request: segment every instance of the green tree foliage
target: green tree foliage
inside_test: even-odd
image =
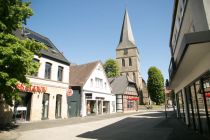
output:
[[[150,67],[148,71],[148,79],[147,83],[148,91],[150,95],[151,100],[157,104],[158,105],[164,102],[164,79],[162,74],[160,70],[157,68],[153,66],[154,67]]]
[[[30,75],[36,73],[39,67],[39,63],[33,61],[34,54],[40,55],[40,50],[44,48],[44,45],[33,40],[28,39],[22,40],[13,35],[14,31],[22,28],[22,24],[26,22],[26,19],[32,15],[32,11],[30,7],[30,3],[26,2],[22,2],[21,0],[0,0],[0,96],[4,95],[3,96],[5,100],[9,105],[13,105],[13,101],[19,99],[18,92],[20,92],[16,89],[16,85],[19,81],[24,84],[29,85],[29,81],[25,75]]]
[[[117,60],[112,59],[108,59],[103,66],[105,70],[106,74],[108,78],[113,77],[119,76],[119,67],[116,61]]]

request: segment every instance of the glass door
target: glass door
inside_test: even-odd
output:
[[[49,103],[49,94],[45,93],[43,95],[42,110],[42,119],[48,119]]]
[[[62,99],[62,95],[56,95],[56,106],[55,117],[57,118],[61,118],[61,107]]]

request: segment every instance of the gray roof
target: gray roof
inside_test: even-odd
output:
[[[125,11],[124,18],[122,27],[121,32],[121,34],[119,44],[117,48],[117,49],[130,48],[136,48],[135,41],[133,35],[131,26],[128,13],[126,9]]]
[[[70,63],[56,47],[48,38],[33,31],[29,29],[25,28],[21,31],[22,30],[16,30],[14,33],[15,35],[21,39],[30,38],[28,39],[33,39],[46,45],[49,48],[46,50],[41,50],[41,53],[43,57],[46,57],[62,63],[69,65]]]
[[[112,89],[112,93],[115,94],[124,94],[126,90],[126,88],[127,88],[129,84],[134,84],[135,86],[135,82],[131,80],[128,76],[122,75],[123,76],[119,76],[114,78],[110,78],[108,79],[110,83]]]

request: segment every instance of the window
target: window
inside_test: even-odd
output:
[[[93,87],[93,79],[91,79],[91,87]]]
[[[51,70],[52,64],[47,62],[45,65],[45,77],[46,79],[50,79],[51,77]]]
[[[136,81],[135,72],[133,72],[133,81],[135,82]]]
[[[99,78],[95,78],[96,87],[99,88],[103,88],[103,80]]]
[[[104,88],[106,89],[107,88],[106,81],[104,84]]]
[[[134,106],[134,101],[128,100],[127,107],[129,109],[133,108]]]
[[[34,58],[33,61],[34,62],[35,62],[39,63],[39,59]],[[37,77],[38,75],[38,70],[36,73],[32,74],[32,76]]]
[[[124,50],[124,55],[127,55],[128,53],[128,49],[126,47]]]
[[[129,58],[129,66],[132,66],[132,60],[133,59]]]
[[[59,66],[58,67],[58,73],[57,77],[58,81],[62,81],[63,77],[63,67]]]
[[[125,61],[126,60],[122,59],[122,66],[125,67]]]
[[[56,104],[55,117],[57,118],[61,118],[61,114],[62,102],[62,95],[56,95]]]

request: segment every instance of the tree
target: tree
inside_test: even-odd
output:
[[[157,104],[158,105],[164,102],[164,79],[162,74],[160,70],[157,68],[153,66],[154,67],[150,67],[148,71],[148,79],[147,83],[148,91],[150,95],[151,100]]]
[[[105,70],[106,74],[108,78],[113,77],[119,76],[119,67],[116,61],[117,60],[112,59],[108,59],[103,66]]]
[[[33,40],[28,39],[22,40],[15,36],[14,36],[13,32],[17,30],[22,30],[22,23],[26,23],[26,19],[33,15],[32,10],[29,6],[30,6],[30,2],[22,2],[22,0],[0,0],[0,96],[3,96],[7,104],[12,105],[14,100],[20,100],[18,93],[20,91],[16,87],[17,83],[19,82],[24,84],[29,85],[29,81],[26,76],[36,73],[39,67],[39,63],[33,61],[34,54],[40,55],[40,50],[44,48],[44,45]]]

